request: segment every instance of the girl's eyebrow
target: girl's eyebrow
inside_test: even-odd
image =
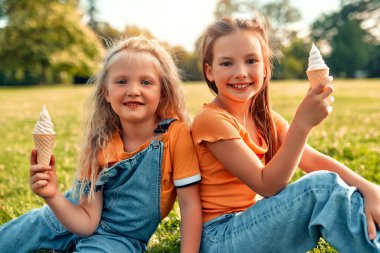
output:
[[[229,60],[233,59],[233,57],[223,56],[216,58],[218,61]]]
[[[261,57],[260,53],[252,52],[254,53],[250,53],[244,56],[244,58],[255,57]],[[216,60],[220,61],[227,60],[232,60],[233,58],[234,57],[226,56],[219,56],[221,57],[217,57]]]
[[[254,52],[249,54],[248,54],[244,57],[247,58],[253,57],[256,58],[261,58],[262,57],[260,53]]]
[[[115,73],[117,74],[109,75],[109,77],[113,79],[124,78],[128,78],[128,76],[122,73]]]

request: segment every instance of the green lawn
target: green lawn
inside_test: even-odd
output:
[[[88,86],[41,86],[39,87],[7,88],[0,88],[0,99],[1,103],[0,112],[0,135],[1,139],[0,146],[0,224],[20,215],[31,209],[42,205],[43,201],[30,191],[28,183],[29,154],[33,146],[31,133],[43,104],[46,104],[54,123],[57,134],[57,142],[55,150],[60,187],[62,191],[67,190],[72,183],[79,149],[85,102],[92,88]],[[344,163],[369,180],[380,183],[380,84],[379,80],[358,80],[352,81],[338,80],[334,81],[335,89],[335,97],[334,110],[328,119],[314,129],[309,141],[312,146]],[[290,121],[294,114],[296,108],[302,99],[308,88],[307,81],[297,81],[277,82],[273,81],[271,87],[272,107]],[[179,218],[177,205],[168,218],[164,220],[150,242],[149,252],[177,252],[179,248]],[[211,100],[212,96],[204,83],[190,83],[185,85],[185,92],[188,99],[188,106],[192,116],[198,111],[202,104]],[[335,252],[323,239],[312,252]],[[302,172],[297,172],[296,178],[301,176]]]

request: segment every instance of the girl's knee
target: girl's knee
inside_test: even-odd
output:
[[[330,184],[334,185],[341,181],[341,180],[338,174],[334,173],[335,172],[326,171],[320,170],[322,171],[316,171],[306,174],[302,179],[311,184]]]
[[[316,171],[308,174],[303,177],[302,179],[306,185],[310,187],[314,186],[317,188],[323,188],[337,190],[341,190],[344,192],[350,191],[354,191],[357,189],[354,187],[350,187],[347,183],[342,180],[338,174],[333,172],[327,171]]]

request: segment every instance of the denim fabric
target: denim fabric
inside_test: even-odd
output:
[[[0,227],[0,252],[5,253],[18,252],[23,253],[33,251],[31,250],[45,249],[49,248],[54,249],[64,250],[77,241],[78,237],[70,232],[61,224],[47,204],[38,209],[34,209],[21,216],[6,223]],[[72,202],[71,195],[69,191],[64,196]]]
[[[370,241],[367,234],[365,214],[363,208],[363,198],[356,188],[349,186],[341,180],[337,174],[329,172],[320,171],[311,173],[290,185],[278,194],[272,197],[263,199],[243,212],[222,215],[204,224],[201,248],[201,252],[212,253],[216,252],[221,253],[227,252],[250,253],[302,253],[314,248],[321,236],[341,253],[380,253],[380,231],[374,241]]]
[[[69,248],[75,248],[75,252],[107,252],[111,253],[118,252],[142,252],[146,250],[146,245],[157,227],[161,219],[160,210],[161,174],[162,157],[164,145],[160,140],[153,140],[147,148],[128,159],[121,161],[109,168],[102,171],[96,183],[96,189],[102,189],[104,194],[103,209],[100,224],[94,234],[86,238],[82,238],[70,232],[61,224],[52,211],[47,205],[29,212],[0,226],[0,252],[4,253],[11,252],[29,252],[41,249],[51,249],[64,252]],[[173,120],[163,120],[166,131]],[[68,191],[65,196],[72,202],[77,202],[72,200]],[[162,133],[162,124],[159,129]]]

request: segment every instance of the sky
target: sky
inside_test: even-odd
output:
[[[122,31],[126,25],[134,25],[149,31],[159,40],[168,42],[172,46],[180,45],[189,51],[193,51],[195,42],[204,30],[214,19],[213,15],[217,0],[96,0],[98,12],[97,16],[98,20],[108,22],[113,27]],[[341,0],[290,0],[292,5],[296,7],[300,10],[303,17],[302,22],[305,29],[318,17],[323,13],[328,13],[337,10]],[[261,0],[260,3],[263,4],[270,1]]]

